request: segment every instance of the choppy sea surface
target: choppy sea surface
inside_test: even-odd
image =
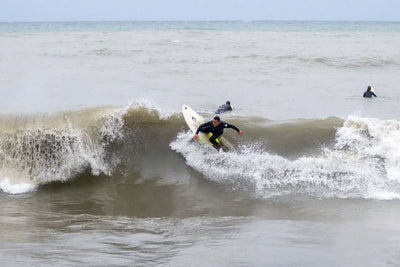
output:
[[[4,266],[94,265],[109,266],[266,266],[286,265],[363,266],[398,266],[400,262],[400,114],[398,107],[400,96],[400,22],[215,22],[64,22],[0,23],[0,246],[0,262]],[[206,144],[195,143],[181,113],[181,104],[187,104],[207,119],[212,119],[215,110],[229,99],[234,107],[232,112],[221,114],[221,118],[243,130],[243,137],[228,128],[223,135],[235,148],[220,155]],[[368,85],[372,85],[378,97],[366,100],[362,95]]]

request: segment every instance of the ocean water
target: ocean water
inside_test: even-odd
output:
[[[400,113],[398,106],[400,95],[400,22],[261,22],[72,22],[0,23],[0,211],[0,261],[3,266],[93,265],[110,266],[260,266],[294,265],[315,266],[398,266],[400,262]],[[245,133],[241,137],[228,128],[223,135],[235,148],[221,155],[209,147],[195,142],[181,114],[182,103],[188,105],[210,120],[216,109],[228,99],[233,103],[234,111],[220,115],[222,119],[239,127]],[[361,94],[372,84],[378,97],[365,100]]]

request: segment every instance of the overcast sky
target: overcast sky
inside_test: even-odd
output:
[[[0,21],[60,21],[91,20],[337,20],[400,21],[400,0],[140,0],[16,0],[0,0]]]

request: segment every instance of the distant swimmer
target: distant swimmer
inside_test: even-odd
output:
[[[209,140],[217,150],[219,150],[221,146],[216,140],[218,137],[222,135],[225,128],[231,128],[237,131],[240,136],[244,133],[235,126],[227,123],[223,121],[221,121],[219,116],[215,116],[212,121],[206,122],[200,125],[197,130],[193,138],[197,141],[199,137],[198,134],[199,132],[208,133],[212,133],[212,135],[209,139]]]
[[[231,111],[233,110],[233,106],[231,105],[230,101],[226,101],[226,104],[220,106],[215,112],[216,114],[220,114],[225,112],[227,111]]]
[[[364,92],[363,97],[367,98],[371,98],[372,96],[377,97],[377,96],[374,92],[371,86],[369,85],[366,92]]]

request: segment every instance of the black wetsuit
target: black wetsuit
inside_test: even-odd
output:
[[[235,126],[222,121],[220,121],[220,123],[218,126],[214,127],[213,125],[213,121],[209,121],[200,125],[197,130],[196,133],[197,134],[200,132],[206,133],[210,133],[214,134],[209,138],[209,141],[215,146],[219,145],[215,139],[222,135],[225,128],[231,128],[239,132],[240,130]]]
[[[371,98],[372,96],[377,97],[375,93],[370,90],[367,90],[363,95],[363,97],[367,98]]]
[[[232,108],[230,104],[223,104],[225,105],[221,105],[215,112],[217,114],[218,114],[228,111],[232,111]]]

